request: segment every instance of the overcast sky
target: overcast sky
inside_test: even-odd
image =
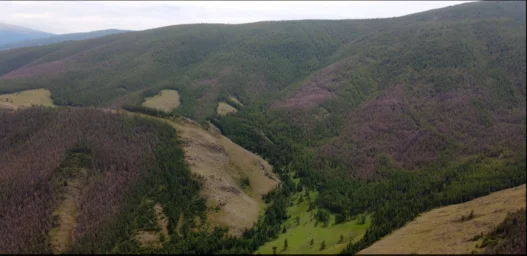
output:
[[[16,2],[0,1],[0,22],[27,27],[53,33],[62,33],[83,32],[113,28],[135,30],[140,30],[178,24],[201,23],[229,23],[234,24],[270,20],[327,19],[353,19],[394,17],[458,4],[468,1],[411,1],[403,2],[389,1],[385,2],[377,1],[343,1],[331,2],[327,1],[315,2],[311,1],[307,2],[296,1],[248,2],[234,1],[230,2],[180,1],[163,1],[159,2],[149,1],[84,2],[78,1],[38,2],[22,1]]]

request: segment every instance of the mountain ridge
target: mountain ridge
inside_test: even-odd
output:
[[[0,45],[8,43],[11,43],[19,41],[32,39],[41,38],[54,35],[51,33],[36,30],[16,25],[13,25],[4,23],[0,23]]]
[[[0,44],[0,50],[5,50],[17,48],[35,46],[39,46],[57,43],[65,41],[76,40],[83,40],[100,37],[108,35],[129,32],[131,30],[107,29],[104,30],[100,30],[87,32],[74,33],[62,34],[54,34],[49,37],[32,39],[28,40],[18,41],[11,43]]]
[[[299,200],[310,200],[303,205],[310,210],[312,224],[357,221],[367,215],[373,216],[366,232],[346,245],[345,253],[356,253],[415,218],[420,213],[437,207],[466,201],[525,183],[526,95],[526,42],[524,2],[474,2],[395,18],[364,20],[262,22],[238,25],[199,24],[180,25],[36,47],[13,49],[0,52],[0,93],[11,93],[34,89],[48,89],[55,105],[66,107],[110,106],[170,119],[180,116],[192,119],[206,127],[212,125],[233,142],[267,160],[280,177],[281,185],[263,198],[268,207],[251,229],[223,244],[204,234],[187,233],[192,238],[204,236],[223,252],[253,252],[266,243],[275,240],[292,225],[303,225],[287,212]],[[164,90],[177,91],[178,103],[162,112],[145,106],[144,101],[160,94]],[[142,250],[124,242],[104,246],[135,252]],[[224,115],[216,112],[220,104],[227,104],[238,110]],[[168,231],[192,230],[196,223],[180,227],[169,223]],[[155,252],[178,252],[182,248],[172,244]],[[211,247],[196,246],[196,252],[217,252]],[[308,234],[302,234],[300,241],[288,241],[292,244],[309,242]],[[169,218],[175,221],[179,216],[173,212]],[[189,244],[203,240],[188,239]],[[338,236],[326,241],[338,241]],[[284,240],[272,244],[287,244]],[[293,244],[301,248],[307,244]]]

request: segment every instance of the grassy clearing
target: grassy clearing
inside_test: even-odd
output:
[[[499,224],[503,222],[508,212],[513,212],[525,206],[526,200],[526,184],[517,187],[504,190],[460,204],[452,205],[435,209],[421,215],[400,229],[385,237],[368,248],[363,250],[358,254],[409,254],[413,253],[424,254],[468,254],[476,250],[476,245],[480,243],[476,236],[490,232]]]
[[[155,96],[151,97],[145,99],[145,101],[142,105],[146,107],[152,108],[160,110],[167,112],[169,112],[178,107],[179,107],[180,103],[180,96],[177,90],[162,90],[160,93]]]
[[[17,109],[23,107],[29,107],[32,105],[36,105],[53,106],[53,102],[51,98],[51,94],[49,90],[45,89],[36,89],[34,90],[28,90],[10,94],[4,94],[0,95],[0,108]]]
[[[226,115],[232,113],[236,113],[238,110],[225,102],[219,102],[218,105],[217,110],[217,114],[220,115]]]
[[[240,106],[244,106],[243,105],[236,97],[232,96],[231,95],[228,99],[240,105]]]
[[[290,218],[283,224],[287,229],[286,233],[280,234],[278,238],[261,246],[255,253],[266,254],[272,254],[274,245],[277,247],[276,254],[338,254],[345,248],[349,241],[356,242],[363,236],[367,229],[371,224],[371,219],[369,216],[365,218],[364,224],[359,224],[359,218],[354,220],[338,224],[335,224],[335,215],[330,215],[329,223],[327,227],[323,227],[323,223],[316,223],[315,214],[317,210],[308,211],[309,207],[309,203],[304,193],[297,193],[293,198],[294,204],[286,209]],[[316,198],[317,192],[310,192],[309,196],[312,200]],[[283,250],[285,238],[288,242],[288,246],[287,250]],[[321,243],[325,241],[326,248],[321,251]],[[297,216],[300,222],[297,225]],[[313,245],[310,244],[313,238]],[[304,202],[298,203],[299,200]],[[341,234],[343,239],[341,241]]]

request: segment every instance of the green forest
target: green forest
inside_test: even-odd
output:
[[[494,192],[526,183],[526,42],[525,2],[489,2],[485,1],[458,5],[396,18],[361,20],[317,20],[262,22],[238,25],[201,24],[172,26],[142,31],[122,33],[99,38],[0,51],[0,94],[40,88],[49,89],[56,108],[34,107],[11,112],[0,110],[0,162],[8,163],[0,171],[6,185],[0,188],[0,224],[0,234],[10,234],[0,239],[0,253],[52,253],[54,246],[45,235],[47,231],[58,227],[53,213],[74,181],[84,185],[77,212],[79,223],[67,253],[242,254],[253,253],[286,232],[285,224],[290,218],[287,210],[305,193],[313,192],[316,196],[308,205],[319,223],[328,222],[330,214],[338,224],[367,217],[371,222],[363,237],[347,244],[342,254],[355,254],[414,219],[421,213],[439,207],[468,201]],[[190,118],[207,127],[209,122],[230,140],[267,160],[282,182],[276,189],[264,196],[265,210],[254,226],[239,236],[229,235],[227,227],[207,231],[207,207],[199,177],[190,173],[180,141],[173,127],[157,120],[174,120],[178,117]],[[153,209],[157,202],[168,219],[168,236],[161,235],[159,247],[143,247],[134,236],[139,231],[159,231]],[[181,105],[169,113],[142,106],[143,101],[165,89],[178,90]],[[221,116],[216,113],[217,102],[225,102],[237,109],[236,113]],[[505,222],[496,232],[487,235],[486,243],[491,244],[510,226]],[[106,113],[100,108],[142,113],[145,117]],[[514,250],[516,245],[507,244],[494,250],[498,253]],[[33,153],[31,144],[42,147]]]

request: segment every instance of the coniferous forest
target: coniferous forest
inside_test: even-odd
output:
[[[54,107],[36,106],[14,110],[0,108],[0,253],[201,253],[251,253],[288,231],[284,223],[294,217],[288,211],[297,195],[317,193],[308,206],[317,222],[328,224],[330,214],[338,224],[371,216],[371,224],[358,241],[345,241],[344,254],[355,254],[413,220],[421,213],[440,207],[460,203],[526,183],[526,39],[525,2],[492,2],[485,1],[464,4],[395,18],[362,20],[316,20],[265,22],[236,25],[205,24],[181,25],[110,35],[98,38],[0,51],[0,95],[35,89],[49,89]],[[280,182],[276,188],[261,198],[264,206],[257,221],[240,236],[230,234],[227,227],[210,228],[207,216],[212,210],[203,194],[203,177],[192,173],[185,154],[185,143],[170,123],[184,118],[193,119],[203,127],[216,127],[220,135],[267,160]],[[481,235],[486,253],[508,253],[524,251],[525,219],[524,210],[510,215],[490,233]],[[169,112],[143,106],[144,100],[166,89],[176,90],[180,96],[180,105]],[[142,246],[136,235],[150,231],[161,233],[156,246]],[[221,116],[216,110],[221,101],[236,111]],[[155,216],[166,215],[166,233],[162,233]],[[291,246],[292,240],[279,241],[286,249]],[[253,180],[246,179],[240,187],[252,186]]]

